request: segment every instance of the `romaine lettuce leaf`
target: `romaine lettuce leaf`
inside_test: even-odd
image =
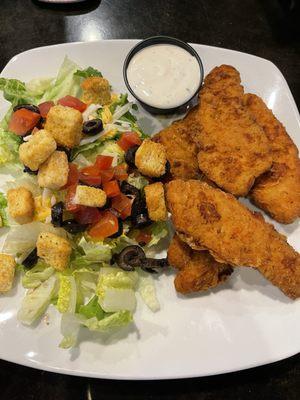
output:
[[[49,278],[40,285],[34,289],[28,291],[22,301],[21,307],[18,312],[17,317],[22,323],[26,325],[30,325],[42,315],[50,303],[51,299],[55,292],[56,288],[57,279],[55,275],[51,275]]]
[[[45,281],[53,274],[55,270],[42,261],[40,259],[37,264],[30,270],[27,270],[24,275],[22,279],[22,283],[23,287],[28,288],[34,288],[38,287],[41,283]]]
[[[130,174],[127,179],[128,183],[129,183],[134,186],[138,189],[140,190],[144,188],[145,186],[149,184],[149,182],[145,177],[141,175],[137,176],[134,176],[134,174]]]
[[[59,277],[60,285],[58,294],[58,298],[56,306],[59,312],[64,313],[74,313],[76,308],[76,304],[77,290],[75,278],[73,276],[69,275],[60,274]]]
[[[138,291],[141,297],[144,302],[150,309],[150,310],[154,312],[159,310],[160,306],[159,302],[157,298],[156,291],[154,283],[154,280],[150,274],[140,270],[139,271]]]
[[[7,202],[6,198],[3,193],[0,193],[0,227],[5,227],[9,226],[7,218],[7,216],[6,212]]]
[[[101,307],[100,307],[97,296],[93,296],[86,305],[81,305],[79,309],[79,313],[88,319],[94,317],[95,317],[99,320],[100,320],[105,317],[105,313]]]
[[[62,315],[61,322],[61,333],[63,336],[63,338],[59,345],[60,348],[67,349],[74,347],[75,347],[77,342],[81,324],[78,318],[75,314],[66,313]]]
[[[128,325],[133,320],[131,311],[126,310],[122,310],[115,313],[111,314],[100,320],[95,317],[89,318],[80,317],[81,323],[85,326],[91,331],[106,332],[114,328],[119,328]]]
[[[146,247],[148,248],[157,244],[161,239],[166,237],[169,233],[167,222],[163,221],[161,222],[156,222],[151,225],[151,233],[152,237],[150,241],[147,245]]]
[[[20,137],[12,133],[1,128],[0,129],[0,166],[4,164],[11,163],[19,162],[18,159],[18,152],[19,146],[22,141]]]
[[[78,70],[73,74],[76,76],[83,77],[81,78],[96,77],[102,77],[102,73],[96,69],[90,66],[89,67],[85,69]]]

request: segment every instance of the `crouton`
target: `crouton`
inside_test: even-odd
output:
[[[2,293],[6,292],[10,290],[12,286],[15,272],[16,263],[14,259],[11,255],[0,253],[0,293]]]
[[[167,161],[165,148],[162,144],[154,142],[146,138],[136,152],[135,159],[135,164],[139,171],[144,175],[151,177],[159,177],[163,175],[166,171],[166,161]]]
[[[146,203],[150,219],[154,221],[165,221],[167,218],[167,211],[165,202],[164,189],[162,182],[158,182],[145,186],[144,191],[145,191]]]
[[[37,248],[37,253],[38,257],[42,258],[44,261],[55,269],[61,271],[67,268],[70,256],[72,249],[70,244],[68,240],[52,233],[46,232],[42,232],[39,236],[36,244]]]
[[[56,150],[56,143],[54,139],[50,133],[45,130],[40,130],[35,133],[29,141],[24,143],[20,145],[19,150],[19,156],[22,163],[29,168],[34,171],[38,170],[39,166],[46,161],[49,156]]]
[[[38,173],[38,183],[40,187],[52,189],[57,190],[66,185],[68,179],[69,167],[67,156],[65,152],[61,151],[55,151],[40,167]]]
[[[100,77],[89,77],[84,80],[81,85],[83,92],[82,101],[88,104],[98,104],[105,105],[111,102],[111,97],[109,81],[104,78]]]
[[[85,186],[81,185],[77,185],[76,191],[74,200],[75,204],[92,207],[102,207],[106,204],[106,200],[107,198],[106,194],[103,190],[92,187]]]
[[[17,188],[8,190],[7,195],[8,206],[8,210],[10,215],[14,220],[20,224],[24,224],[32,222],[34,214],[34,201],[32,193],[28,189],[24,187],[19,187]]]
[[[73,108],[69,107],[65,107],[60,105],[52,106],[49,111],[46,119],[45,128],[53,137],[58,144],[66,147],[71,148],[79,144],[82,136],[82,127],[83,121],[82,114],[77,110]]]

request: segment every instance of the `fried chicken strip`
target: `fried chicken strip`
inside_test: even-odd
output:
[[[245,196],[251,188],[256,178],[266,171],[271,168],[272,160],[269,142],[261,127],[252,118],[247,108],[242,104],[243,96],[243,88],[240,82],[239,72],[231,66],[222,65],[213,69],[207,76],[200,94],[200,106],[197,113],[194,117],[198,122],[200,129],[193,131],[193,139],[199,147],[198,161],[200,170],[210,179],[226,191],[238,196]]]
[[[225,282],[231,274],[233,270],[229,265],[216,262],[208,251],[194,251],[175,234],[170,244],[168,251],[168,260],[171,265],[180,270],[175,277],[174,284],[177,291],[183,294],[207,290]]]
[[[279,222],[287,224],[293,222],[296,218],[300,216],[300,163],[298,150],[286,131],[284,127],[267,107],[261,98],[253,94],[246,94],[244,97],[244,103],[255,120],[263,129],[265,134],[270,141],[273,159],[273,164],[271,169],[256,180],[249,196],[253,203],[268,213],[273,218]]]
[[[164,145],[167,154],[167,158],[170,163],[172,178],[191,179],[198,179],[201,175],[199,169],[197,160],[198,148],[192,139],[191,132],[195,132],[199,129],[199,125],[195,123],[190,112],[184,119],[174,122],[168,127],[164,129],[154,136],[154,141],[159,142]]]
[[[205,183],[194,180],[187,181],[175,180],[167,184],[167,203],[172,216],[172,220],[176,230],[198,246],[206,248],[217,261],[227,263],[233,266],[246,266],[256,268],[269,280],[291,298],[294,299],[300,296],[300,256],[287,242],[286,237],[278,233],[271,224],[266,223],[260,213],[251,212],[233,196],[210,186]]]

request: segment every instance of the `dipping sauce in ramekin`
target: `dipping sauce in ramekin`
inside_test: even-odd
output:
[[[161,36],[147,39],[132,49],[127,58],[124,65],[124,76],[127,87],[136,99],[140,101],[145,108],[154,113],[167,113],[174,112],[186,105],[196,96],[200,89],[203,78],[203,70],[202,63],[197,53],[192,47],[185,43],[173,38],[165,37]]]

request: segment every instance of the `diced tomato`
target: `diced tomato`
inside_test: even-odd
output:
[[[133,201],[133,199],[131,199],[122,193],[112,199],[112,205],[111,203],[112,208],[119,212],[121,218],[124,219],[131,215],[131,209]]]
[[[103,190],[104,190],[108,198],[119,196],[118,195],[121,193],[118,182],[116,180],[112,180],[112,181],[107,182],[103,184]]]
[[[75,220],[81,224],[95,224],[100,221],[101,216],[100,212],[97,208],[91,207],[86,207],[82,206],[82,208],[74,214],[74,216]]]
[[[58,100],[58,102],[57,103],[63,106],[71,107],[72,108],[76,109],[81,112],[85,111],[86,107],[87,109],[87,104],[84,103],[77,98],[69,95],[68,95]]]
[[[152,237],[150,233],[144,231],[140,231],[136,237],[136,240],[138,243],[147,244],[150,242]]]
[[[99,168],[96,165],[93,165],[83,168],[79,171],[79,180],[84,183],[88,185],[95,186],[100,186],[102,181],[100,172]]]
[[[103,184],[110,181],[114,178],[114,170],[113,168],[109,168],[111,169],[103,170],[100,172],[102,180],[102,182]]]
[[[39,121],[40,119],[40,114],[34,112],[24,108],[21,108],[14,112],[11,117],[8,128],[9,130],[10,131],[20,136],[24,136],[27,132],[31,131]]]
[[[72,163],[69,163],[69,167],[68,180],[65,186],[62,188],[63,190],[70,186],[75,185],[77,185],[79,181],[79,173],[76,165]]]
[[[115,179],[116,179],[120,181],[125,180],[128,178],[127,169],[128,168],[127,164],[121,164],[114,167],[114,175]]]
[[[89,231],[89,235],[94,238],[105,238],[110,236],[118,232],[119,226],[118,222],[118,218],[111,212],[107,210],[106,211],[102,211],[100,214],[100,218],[99,222],[94,225]]]
[[[139,136],[136,132],[124,132],[120,138],[117,142],[118,145],[125,151],[126,151],[130,148],[136,145],[140,145],[142,142]]]
[[[65,204],[66,210],[71,212],[73,213],[77,212],[82,209],[83,206],[76,204],[74,200],[76,192],[76,189],[77,185],[73,185],[68,187],[65,199]]]
[[[100,170],[106,170],[110,168],[112,164],[113,161],[113,157],[112,156],[100,155],[98,156],[97,156],[95,164],[97,165]]]
[[[47,101],[45,102],[44,102],[38,105],[41,116],[44,118],[46,117],[50,109],[50,108],[54,106],[54,102],[52,101]]]

